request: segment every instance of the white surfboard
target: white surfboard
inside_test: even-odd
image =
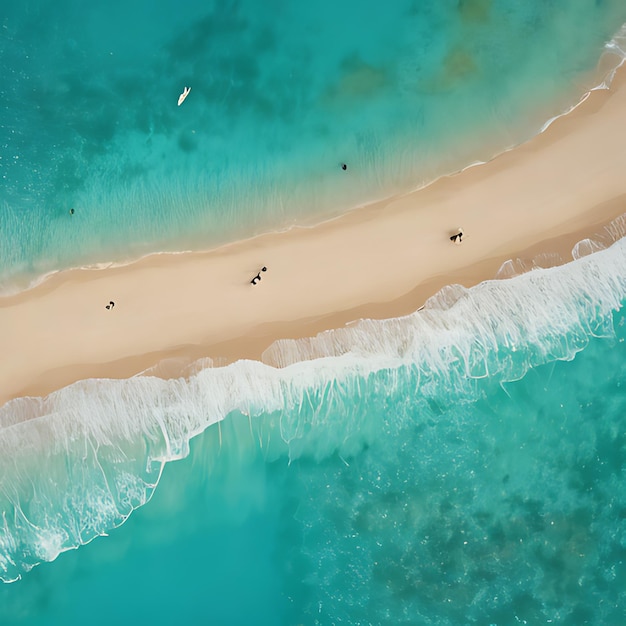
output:
[[[184,101],[187,97],[192,88],[188,87],[184,87],[183,91],[180,95],[178,99],[178,106],[180,106]]]

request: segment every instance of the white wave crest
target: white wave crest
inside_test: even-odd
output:
[[[452,352],[469,356],[478,345],[497,351],[505,347],[514,349],[533,344],[548,357],[556,342],[580,325],[590,330],[595,322],[620,306],[626,284],[625,239],[609,249],[567,265],[530,271],[509,280],[490,280],[468,289],[459,285],[448,286],[427,301],[423,309],[406,317],[379,321],[363,320],[346,328],[324,332],[313,338],[277,341],[263,354],[263,360],[280,368],[302,361],[350,353],[362,357],[395,357],[421,363],[436,363]]]

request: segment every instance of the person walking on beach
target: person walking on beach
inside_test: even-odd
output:
[[[105,306],[106,309],[112,309],[115,305],[116,304],[112,301],[110,301],[108,305]]]
[[[450,235],[450,240],[455,243],[459,244],[462,243],[463,229],[459,228],[457,233],[451,236]]]
[[[260,272],[250,281],[252,285],[256,285],[258,280],[259,282],[261,279],[261,274]],[[267,267],[263,266],[265,267],[262,267],[261,272],[265,272],[267,271]]]

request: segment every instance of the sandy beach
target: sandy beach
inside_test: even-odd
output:
[[[243,358],[258,358],[275,339],[306,336],[365,317],[394,317],[414,311],[445,284],[458,283],[468,286],[493,278],[504,261],[513,258],[531,259],[541,252],[558,253],[564,261],[571,260],[571,247],[626,211],[626,70],[620,68],[609,90],[595,90],[573,112],[556,120],[544,133],[484,164],[439,180],[419,191],[356,210],[312,228],[296,228],[284,233],[268,234],[203,253],[151,256],[121,268],[61,271],[33,289],[0,300],[0,348],[4,357],[0,363],[0,404],[22,395],[43,395],[85,377],[130,377],[166,359],[176,359],[170,373],[175,376],[177,365],[207,356],[222,364]],[[448,238],[460,225],[466,233],[462,245],[454,245]],[[253,287],[249,281],[266,265],[261,282]]]

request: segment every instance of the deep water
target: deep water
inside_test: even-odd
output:
[[[206,248],[232,239],[312,221],[411,188],[490,156],[535,134],[547,120],[572,105],[602,78],[593,72],[606,46],[626,21],[624,0],[400,0],[390,4],[364,0],[297,2],[243,0],[231,1],[107,0],[85,3],[72,0],[5,2],[0,17],[0,290],[17,289],[45,272],[96,262],[125,261],[149,252]],[[185,85],[193,89],[181,107],[176,102]],[[614,48],[613,66],[624,52]]]

